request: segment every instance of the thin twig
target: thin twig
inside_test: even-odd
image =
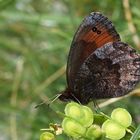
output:
[[[140,49],[140,40],[137,33],[135,25],[133,23],[131,10],[130,9],[129,0],[123,0],[123,4],[125,16],[126,19],[128,24],[128,28],[130,31],[131,32],[133,41],[138,49]]]
[[[43,90],[53,82],[65,73],[66,66],[65,65],[62,67],[49,77],[42,83],[36,88],[35,88],[34,92],[37,94],[38,94],[43,91]]]
[[[108,100],[104,102],[99,104],[98,106],[101,108],[105,107],[106,106],[116,102],[123,99],[138,93],[140,93],[140,89],[136,89],[134,90],[130,93],[128,95],[116,98],[113,98]]]
[[[17,62],[15,76],[15,80],[14,78],[13,84],[11,98],[10,102],[12,107],[15,108],[17,105],[17,95],[20,82],[22,74],[23,68],[23,59],[19,59]],[[16,119],[16,114],[15,112],[11,112],[10,117],[10,128],[11,140],[18,140],[17,130]]]

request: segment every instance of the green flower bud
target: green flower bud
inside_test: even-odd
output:
[[[129,112],[125,109],[121,108],[116,108],[118,109],[114,109],[111,115],[111,118],[118,122],[119,123],[123,126],[126,127],[130,126],[132,122],[132,118]]]
[[[91,109],[89,107],[80,105],[78,103],[72,102],[68,104],[67,104],[65,108],[65,114],[69,117],[73,118],[74,119],[80,123],[85,127],[89,127],[93,122],[93,113]]]
[[[88,107],[86,106],[81,106],[82,111],[83,109],[84,114],[79,120],[80,123],[85,127],[90,127],[88,126],[92,125],[94,119],[92,110]]]
[[[75,138],[81,137],[81,135],[84,135],[86,131],[86,128],[85,128],[78,122],[70,118],[66,117],[66,119],[65,117],[62,123],[62,127],[64,131],[66,134]]]
[[[78,103],[72,102],[70,103],[68,103],[65,108],[65,113],[67,116],[72,118],[78,121],[80,119],[84,116],[84,112],[83,111],[81,108],[81,107]]]
[[[54,134],[53,134],[49,132],[45,132],[40,135],[40,140],[55,140],[55,138]]]
[[[94,138],[95,139],[101,137],[102,133],[100,126],[96,125],[94,125],[90,126],[87,130],[86,135],[86,137],[90,138]]]
[[[112,120],[108,120],[103,123],[102,128],[105,133],[107,138],[109,138],[113,140],[118,140],[124,137],[126,132],[125,129],[126,128],[124,128],[120,125],[114,121]]]

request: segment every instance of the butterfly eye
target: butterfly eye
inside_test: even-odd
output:
[[[99,30],[97,30],[97,34],[101,34],[101,31]]]
[[[96,32],[97,30],[96,26],[95,28],[94,26],[92,29],[93,32]]]

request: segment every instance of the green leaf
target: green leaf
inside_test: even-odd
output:
[[[139,125],[132,136],[130,140],[137,140],[139,138],[140,134],[140,125]]]

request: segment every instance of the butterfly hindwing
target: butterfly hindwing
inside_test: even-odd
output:
[[[74,82],[74,92],[77,99],[78,99],[84,104],[88,103],[90,100],[94,99],[111,98],[121,96],[126,94],[132,90],[139,81],[140,80],[140,55],[135,53],[133,49],[125,43],[121,42],[117,42],[113,43],[112,42],[105,44],[103,47],[99,48],[95,51],[85,60],[80,69]],[[139,60],[139,61],[135,61],[135,60]]]

